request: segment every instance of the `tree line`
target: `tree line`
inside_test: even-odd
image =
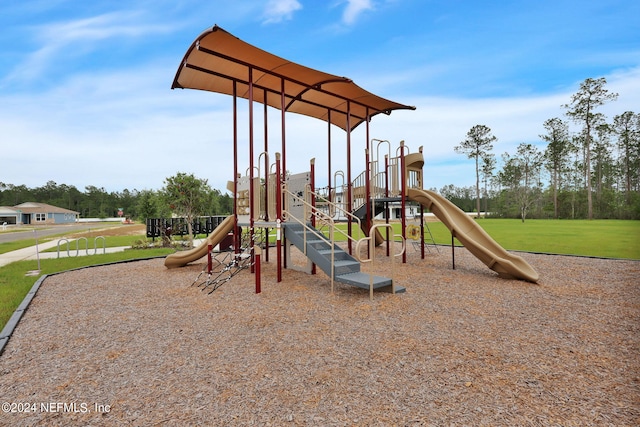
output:
[[[127,190],[112,192],[106,191],[103,187],[87,186],[81,191],[73,185],[59,184],[53,181],[49,181],[43,186],[32,188],[21,185],[0,182],[0,206],[14,206],[26,202],[33,202],[44,203],[78,212],[81,218],[106,218],[118,216],[118,211],[122,210],[125,217],[144,222],[148,218],[170,218],[174,212],[178,215],[182,212],[176,204],[177,197],[173,192],[176,185],[176,180],[185,179],[197,180],[199,195],[197,211],[205,215],[227,215],[232,212],[233,200],[230,196],[210,187],[205,180],[199,180],[191,175],[179,173],[174,177],[165,179],[165,186],[159,190]]]
[[[476,184],[474,189],[445,186],[439,191],[446,197],[461,204],[468,203],[470,194],[475,196],[475,205],[470,210],[490,212],[501,217],[515,217],[524,220],[528,217],[545,218],[601,218],[640,219],[640,114],[629,111],[616,115],[611,122],[597,108],[618,98],[618,94],[607,91],[605,78],[593,79],[589,78],[582,82],[578,91],[564,107],[567,121],[557,117],[546,120],[543,125],[546,133],[539,136],[546,146],[543,150],[530,143],[519,143],[515,153],[502,153],[501,168],[497,170],[493,144],[497,139],[486,125],[476,125],[469,130],[465,138],[454,150],[475,161]],[[578,131],[570,133],[569,121],[578,125]]]

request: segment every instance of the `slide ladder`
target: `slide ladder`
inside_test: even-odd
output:
[[[420,226],[415,224],[410,224],[407,226],[409,238],[413,239],[412,245],[416,251],[421,250],[420,233]],[[429,247],[430,245],[435,247],[437,253],[439,253],[439,249],[436,243],[429,226],[427,222],[423,220],[424,233],[423,231],[422,239],[429,253],[431,250]]]

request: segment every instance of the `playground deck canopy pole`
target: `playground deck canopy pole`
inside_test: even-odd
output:
[[[277,283],[281,282],[282,278],[282,253],[281,249],[282,243],[281,227],[282,215],[282,208],[281,204],[282,202],[281,185],[276,185],[276,195],[275,193],[276,203],[276,252],[277,274]],[[280,184],[281,178],[280,155],[276,152],[276,170],[275,177],[279,184]]]
[[[233,85],[233,158],[233,190],[234,198],[233,209],[235,229],[233,234],[234,242],[234,249],[235,253],[239,253],[240,249],[240,237],[237,231],[238,217],[236,199],[236,195],[238,191],[238,127],[237,120],[238,116],[237,109],[237,84],[234,80]]]
[[[327,172],[328,201],[333,203],[332,196],[332,170],[331,147],[332,143],[331,132],[331,110],[328,111],[327,130],[327,166],[328,174]]]
[[[248,89],[249,93],[248,97],[249,115],[249,186],[250,190],[249,205],[249,246],[253,247],[254,243],[254,219],[255,210],[253,192],[254,164],[254,146],[253,123],[253,106],[254,96],[253,73],[253,67],[248,67],[248,76],[249,82]],[[253,268],[251,270],[253,273]]]

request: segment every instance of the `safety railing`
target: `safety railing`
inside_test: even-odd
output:
[[[359,218],[343,209],[340,205],[331,202],[317,193],[311,191],[307,184],[303,198],[283,187],[283,193],[285,196],[285,207],[283,211],[283,216],[285,220],[294,222],[300,224],[303,228],[303,242],[304,254],[306,257],[307,239],[309,232],[314,238],[318,238],[330,245],[331,251],[331,291],[333,294],[334,284],[335,246],[338,238],[341,241],[351,241],[357,245],[358,240],[349,235],[348,233],[336,226],[336,220],[322,207],[326,205],[332,205],[327,211],[339,211],[345,218],[358,224],[358,230],[361,230],[361,222]],[[303,219],[298,218],[291,214],[287,207],[292,202],[303,206]],[[308,226],[307,219],[311,222],[316,222],[316,233]],[[315,206],[311,202],[311,197],[315,197]],[[327,232],[323,231],[326,226]]]
[[[341,218],[356,223],[358,227],[358,230],[362,230],[360,218],[345,209],[343,204],[332,202],[318,192],[312,192],[309,188],[308,191],[309,197],[315,197],[315,209],[325,212],[326,216],[332,219],[331,223],[332,225],[336,223],[332,218]],[[346,240],[350,240],[355,243],[357,240],[352,237],[346,232],[336,227],[336,231]]]
[[[392,229],[392,224],[376,224],[370,228],[369,237],[361,238],[356,245],[356,255],[361,263],[371,263],[371,267],[369,272],[370,280],[369,291],[370,289],[370,299],[373,299],[373,281],[375,266],[375,234],[378,228],[386,227]],[[401,246],[401,250],[399,253],[395,253],[395,244],[390,245],[391,249],[390,257],[391,259],[391,269],[392,291],[394,293],[396,292],[395,275],[395,258],[402,256],[406,249],[406,242],[402,235],[392,234],[392,242],[396,242],[396,238],[400,237]],[[364,258],[360,256],[361,250],[361,245],[368,242],[369,246],[369,258]]]
[[[341,240],[350,240],[355,243],[355,258],[361,263],[371,263],[370,280],[370,298],[373,298],[373,286],[375,251],[375,236],[378,228],[386,227],[392,229],[392,224],[375,224],[370,228],[369,237],[354,238],[344,231],[337,227],[333,217],[327,214],[324,210],[320,210],[317,205],[332,204],[332,209],[340,210],[343,215],[358,224],[358,230],[361,230],[361,222],[359,218],[343,209],[338,205],[334,204],[325,198],[307,188],[303,198],[289,191],[284,188],[285,200],[291,199],[304,206],[304,219],[299,219],[292,215],[285,209],[283,213],[286,219],[300,224],[303,228],[303,251],[306,257],[307,239],[307,234],[311,233],[314,238],[318,238],[328,243],[331,248],[331,293],[334,289],[334,272],[336,235],[342,236]],[[406,242],[402,235],[391,233],[393,243],[400,239],[401,247],[400,253],[396,253],[395,245],[391,244],[392,274],[392,290],[395,294],[394,268],[395,258],[402,256],[406,249]],[[305,219],[311,220],[313,218],[327,226],[329,237],[321,230],[322,226],[315,226],[318,232],[314,232]],[[369,241],[369,258],[362,257],[361,246]],[[310,202],[311,195],[316,198],[316,206]]]
[[[303,253],[307,257],[307,237],[310,232],[315,237],[325,241],[330,245],[331,251],[331,272],[330,276],[331,282],[331,291],[333,294],[334,288],[334,279],[335,273],[333,267],[335,263],[335,240],[333,220],[329,215],[316,209],[308,200],[310,191],[308,188],[302,197],[290,191],[284,185],[282,191],[284,196],[285,204],[282,214],[284,220],[293,222],[302,226],[303,232]],[[322,233],[314,232],[308,224],[307,218],[311,221],[312,217],[324,223],[332,224],[329,228],[329,239]],[[288,208],[293,202],[304,207],[303,212],[303,218],[301,219],[292,214]]]

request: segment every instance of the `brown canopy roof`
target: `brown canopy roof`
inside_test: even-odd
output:
[[[251,69],[254,90],[253,100],[282,110],[281,92],[285,95],[284,110],[317,118],[327,122],[330,116],[331,123],[347,131],[347,110],[351,113],[350,126],[352,130],[369,117],[381,113],[389,114],[394,109],[416,109],[377,96],[359,87],[348,78],[335,76],[300,65],[271,54],[247,43],[230,34],[217,25],[200,35],[189,48],[175,76],[172,88],[189,88],[233,95],[233,81],[237,82],[237,96],[249,100],[249,74]]]

